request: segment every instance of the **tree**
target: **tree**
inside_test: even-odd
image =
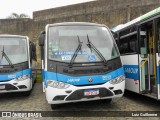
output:
[[[29,16],[23,13],[22,14],[12,13],[11,15],[6,18],[11,19],[26,18],[29,18]]]

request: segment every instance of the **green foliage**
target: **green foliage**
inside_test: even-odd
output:
[[[23,13],[22,14],[12,13],[11,15],[6,18],[11,19],[16,19],[27,18],[31,18],[29,16]]]
[[[42,82],[42,78],[41,74],[37,74],[37,83],[41,83]]]

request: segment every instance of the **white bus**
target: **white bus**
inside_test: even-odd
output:
[[[0,35],[0,95],[1,93],[20,92],[25,92],[27,96],[28,95],[29,95],[35,81],[36,77],[36,72],[32,69],[36,68],[36,48],[33,42],[31,42],[27,36],[13,35]]]
[[[129,22],[120,26],[121,27],[116,27],[112,30],[118,34],[115,36],[119,49],[121,56],[122,62],[124,67],[126,78],[126,89],[146,96],[154,98],[159,100],[160,98],[160,8],[158,8]]]
[[[114,98],[123,96],[125,84],[124,70],[121,63],[120,56],[117,46],[113,37],[109,29],[104,25],[90,23],[68,22],[70,23],[65,23],[47,24],[45,31],[40,34],[39,39],[39,44],[41,48],[42,70],[43,87],[46,94],[46,98],[53,110],[59,104],[73,102],[88,101],[92,100],[107,99],[106,101],[110,102]]]

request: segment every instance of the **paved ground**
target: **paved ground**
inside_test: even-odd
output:
[[[84,111],[130,111],[160,111],[160,102],[157,101],[153,99],[135,94],[131,93],[132,92],[127,92],[124,97],[116,99],[115,99],[109,104],[104,101],[97,101],[87,102],[77,103],[65,104],[59,107],[61,108],[58,109],[53,111],[56,112],[64,112],[64,113],[68,111],[77,111],[77,109],[80,113]],[[22,94],[0,94],[0,111],[52,111],[51,107],[50,106],[47,102],[45,96],[45,95],[42,91],[42,87],[40,83],[36,83],[38,84],[35,84],[34,88],[30,96],[27,97]],[[54,117],[55,120],[61,119],[74,120],[78,119],[81,120],[87,119],[88,120],[102,120],[107,118],[103,117],[101,118],[95,117],[86,118],[82,116],[80,117],[82,118],[77,117],[73,117],[69,116],[71,117],[60,118],[62,117]],[[123,119],[121,120],[125,119],[123,118],[116,117],[116,118],[111,117],[107,119]],[[159,118],[154,118],[156,117],[148,118],[147,116],[147,119],[154,119],[159,120]],[[124,118],[126,119],[129,120],[134,118],[129,117]],[[136,117],[137,120],[142,119],[137,117]],[[47,118],[50,119],[54,119],[52,118]],[[45,118],[41,118],[42,120]],[[97,114],[96,112],[94,113]]]

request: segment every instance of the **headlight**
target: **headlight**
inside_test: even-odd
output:
[[[22,75],[24,76],[20,76],[16,79],[19,81],[25,80],[31,77],[29,76],[31,75]]]
[[[108,82],[112,84],[117,84],[125,80],[125,76],[123,75],[121,76],[116,78],[110,81]]]
[[[70,85],[66,83],[52,80],[47,80],[48,86],[55,88],[61,89],[65,89],[69,87]]]

